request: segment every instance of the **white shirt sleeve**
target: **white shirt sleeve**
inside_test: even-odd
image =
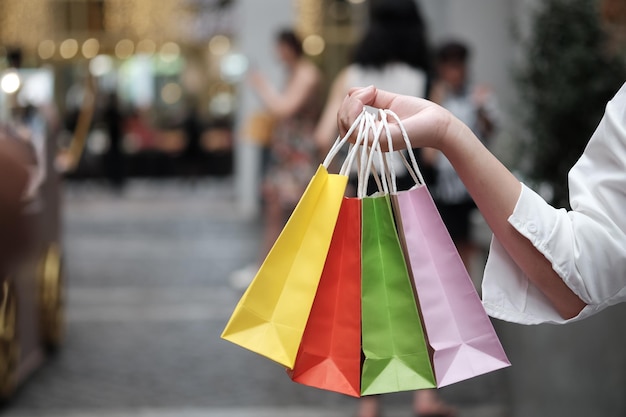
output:
[[[608,104],[604,116],[581,157],[569,173],[569,184],[571,211],[553,208],[525,185],[514,210],[508,222],[532,243],[551,263],[553,268],[571,290],[588,305],[578,316],[570,320],[563,320],[546,297],[528,279],[497,240],[493,238],[483,281],[483,302],[488,313],[494,317],[523,324],[558,323],[582,319],[616,303],[626,301],[626,83]]]

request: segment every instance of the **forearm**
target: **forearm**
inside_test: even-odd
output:
[[[574,318],[586,305],[574,294],[553,269],[551,263],[523,236],[507,221],[513,212],[521,191],[521,184],[506,167],[493,156],[467,127],[455,120],[450,123],[447,133],[440,142],[440,149],[450,161],[461,178],[496,237],[526,275],[550,300],[563,318]]]
[[[428,101],[412,97],[399,95],[370,87],[351,90],[343,103],[338,116],[338,125],[342,134],[346,132],[362,111],[364,104],[393,111],[406,129],[413,147],[433,147],[443,152],[455,169],[476,203],[498,240],[519,267],[539,290],[549,299],[563,318],[571,318],[577,315],[585,306],[584,302],[570,290],[553,268],[549,261],[522,235],[507,221],[514,211],[521,192],[521,183],[483,145],[470,129],[444,109]],[[401,130],[398,125],[392,125],[390,129],[397,148],[403,144]]]
[[[341,105],[346,90],[347,72],[345,68],[337,77],[333,83],[326,103],[320,119],[314,133],[315,140],[321,152],[324,153],[328,152],[337,134],[337,113]]]
[[[314,67],[302,64],[296,68],[285,89],[281,92],[277,91],[266,79],[260,76],[255,77],[253,84],[263,102],[271,113],[275,116],[282,119],[291,117],[306,105],[307,101],[311,99],[312,94],[319,84],[319,75],[317,71]]]
[[[337,135],[336,120],[336,108],[331,108],[327,105],[318,123],[314,132],[314,139],[321,153],[324,154],[328,152],[332,144],[334,139]]]

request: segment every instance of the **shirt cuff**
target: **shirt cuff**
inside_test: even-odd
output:
[[[575,318],[564,320],[546,297],[528,278],[517,265],[497,239],[493,237],[483,279],[483,303],[489,315],[496,318],[522,324],[532,324],[549,323],[560,324],[582,319],[594,313],[597,308],[589,305]],[[538,195],[522,183],[522,190],[514,211],[507,221],[534,245],[552,264],[554,270],[579,297],[580,288],[567,280],[568,272],[568,265],[555,260],[550,251],[549,242],[554,239],[553,232],[558,226],[559,218],[568,214],[564,209],[558,210],[549,205]]]

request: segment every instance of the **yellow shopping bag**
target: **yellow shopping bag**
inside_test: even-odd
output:
[[[327,169],[332,159],[358,126],[359,130],[358,138],[362,138],[365,122],[361,116],[344,138],[337,140],[323,164],[318,169],[277,240],[267,256],[256,276],[240,300],[221,337],[292,369],[294,363],[319,282],[348,180],[347,174],[356,152],[350,153],[339,174],[329,174]]]

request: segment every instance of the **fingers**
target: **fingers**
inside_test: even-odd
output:
[[[337,117],[338,128],[342,136],[346,134],[363,110],[364,106],[371,106],[378,109],[389,109],[395,112],[403,122],[411,124],[411,120],[416,114],[432,105],[432,103],[418,98],[402,96],[382,90],[371,86],[364,88],[354,88],[350,90],[339,110]],[[401,130],[396,119],[390,117],[389,122],[390,135],[395,143],[404,149],[405,145]],[[386,150],[388,143],[381,143],[381,147]],[[413,130],[418,131],[423,130],[418,126]],[[353,142],[356,138],[356,132],[351,139]]]
[[[360,99],[349,94],[344,99],[337,114],[337,123],[339,132],[341,136],[344,136],[348,131],[358,116],[363,110],[364,104]]]
[[[339,131],[342,136],[347,132],[363,109],[366,105],[374,106],[378,90],[373,86],[362,88],[354,88],[350,89],[341,106],[337,116],[337,120]]]
[[[351,89],[347,95],[359,101],[365,105],[371,105],[375,99],[377,93],[377,89],[373,86],[367,86],[369,87]]]

